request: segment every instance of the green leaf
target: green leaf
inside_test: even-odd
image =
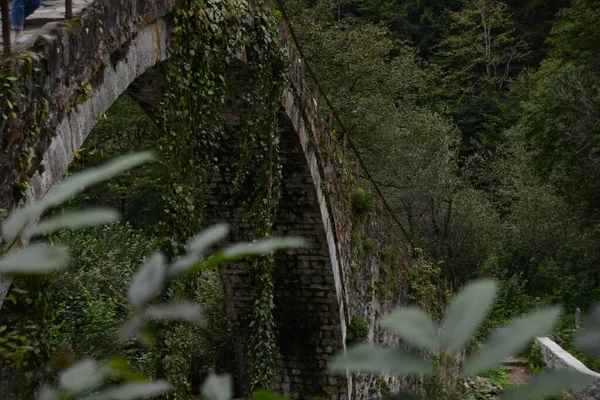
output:
[[[146,326],[146,322],[143,315],[139,314],[135,314],[127,320],[118,328],[117,333],[117,337],[124,339],[129,339],[134,337]]]
[[[201,254],[204,252],[216,243],[222,240],[226,237],[229,232],[229,226],[226,224],[219,224],[210,227],[206,229],[199,234],[188,241],[188,251],[195,254]]]
[[[2,228],[2,232],[5,243],[11,245],[22,232],[29,222],[38,217],[38,213],[36,205],[30,205],[18,210],[12,214],[6,219]]]
[[[425,311],[416,307],[405,307],[396,310],[384,317],[380,323],[382,327],[394,332],[411,344],[421,348],[432,350],[437,350],[439,346],[438,334],[438,330],[433,321]]]
[[[498,286],[496,280],[486,279],[482,279],[471,283],[464,288],[452,301],[446,311],[444,323],[442,325],[441,346],[450,351],[460,351],[471,338],[477,328],[487,315],[491,307],[497,292]]]
[[[250,256],[267,254],[281,249],[307,247],[307,243],[304,239],[295,237],[288,237],[284,238],[272,238],[262,239],[252,243],[243,243],[235,244],[224,249],[223,252],[223,256],[228,259],[238,259]]]
[[[60,204],[79,193],[88,187],[111,178],[124,171],[146,162],[154,158],[152,152],[144,152],[121,156],[101,166],[76,174],[56,185],[53,190],[38,202],[18,210],[7,219],[3,227],[3,236],[6,243],[12,244],[18,236],[28,224],[36,220],[43,212],[52,207]]]
[[[146,311],[146,316],[149,318],[164,320],[172,320],[189,322],[194,324],[203,326],[206,322],[201,307],[192,303],[184,301],[158,306],[151,306]]]
[[[149,382],[135,382],[127,383],[112,387],[99,393],[85,397],[85,400],[132,400],[161,395],[166,393],[172,389],[172,387],[168,382],[160,380]]]
[[[158,295],[162,289],[166,278],[165,271],[165,260],[163,255],[157,251],[134,276],[128,291],[128,298],[131,304],[136,308],[140,308],[144,306]]]
[[[59,382],[61,387],[72,393],[79,393],[93,388],[102,383],[107,376],[107,370],[101,368],[95,360],[87,358],[76,363],[61,373]]]
[[[181,276],[187,272],[188,272],[201,260],[201,256],[194,254],[188,254],[184,256],[178,257],[171,265],[167,271],[167,275],[170,279],[174,279]]]
[[[86,209],[88,210],[66,212],[60,215],[41,221],[34,229],[32,233],[33,235],[50,233],[67,228],[75,228],[105,224],[118,220],[119,216],[118,212],[109,209],[101,208]]]
[[[143,375],[138,373],[131,370],[130,365],[130,361],[126,357],[117,355],[112,357],[106,361],[106,367],[110,369],[111,373],[111,378],[118,379],[129,382],[146,382],[150,380]]]
[[[54,246],[43,244],[32,244],[25,248],[12,252],[0,259],[0,274],[20,275],[35,274],[45,274],[67,266],[69,262],[69,256],[68,249],[64,247]]]
[[[141,152],[118,157],[98,167],[86,170],[80,173],[72,175],[71,177],[64,180],[54,188],[56,189],[38,203],[43,209],[60,204],[76,195],[86,188],[98,183],[108,180],[125,171],[140,165],[154,159],[153,152]]]
[[[528,345],[536,336],[544,336],[551,332],[561,312],[561,307],[552,307],[537,311],[513,320],[505,327],[500,328],[495,331],[477,352],[464,363],[462,373],[463,375],[472,376],[485,371],[499,364],[508,357],[518,352]]]
[[[203,396],[208,400],[231,400],[232,396],[233,396],[231,378],[229,375],[220,375],[210,374],[204,383],[201,390]]]
[[[55,389],[47,387],[42,387],[39,391],[36,397],[36,400],[59,400],[59,392]]]
[[[593,383],[596,379],[596,377],[579,372],[568,370],[559,370],[539,373],[532,379],[530,383],[508,389],[500,398],[502,400],[533,400],[541,397],[553,395],[565,390],[581,388]]]
[[[383,348],[375,347],[370,344],[360,344],[349,347],[346,354],[341,354],[334,357],[329,366],[329,369],[334,372],[347,372],[379,373],[384,372],[396,375],[408,375],[429,374],[433,372],[433,367],[431,363],[420,358],[402,349],[396,348]]]

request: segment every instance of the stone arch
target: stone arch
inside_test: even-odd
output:
[[[322,213],[322,206],[327,206],[324,198],[319,199],[320,188],[314,180],[320,173],[311,169],[308,156],[286,110],[282,107],[278,114],[282,163],[282,193],[272,231],[273,236],[300,236],[308,241],[310,247],[279,252],[275,256],[274,316],[277,332],[277,375],[273,384],[275,391],[293,398],[310,399],[317,397],[344,399],[349,395],[350,381],[348,377],[331,376],[327,371],[327,364],[333,355],[344,350],[345,328],[341,281],[336,258],[331,257],[338,252],[331,248],[331,241],[335,241],[331,225],[324,222],[329,216]],[[253,278],[249,263],[233,263],[221,268],[221,278],[228,314],[233,330],[239,376],[245,376],[248,365],[246,359],[253,305]],[[244,194],[235,196],[232,181],[232,173],[228,168],[236,154],[224,147],[218,155],[219,172],[210,177],[206,198],[205,223],[210,224],[226,221],[232,225],[231,240],[246,241],[252,239],[252,228],[242,221],[246,211],[243,206]],[[226,124],[226,136],[234,135],[243,120],[235,119]],[[242,380],[237,391],[246,392]]]
[[[26,196],[30,200],[41,199],[55,182],[59,181],[66,172],[76,151],[81,147],[98,120],[110,107],[118,97],[122,94],[139,78],[148,70],[167,59],[167,48],[170,29],[167,19],[161,18],[144,27],[128,42],[124,46],[118,57],[111,57],[111,62],[107,65],[103,75],[102,83],[93,88],[93,94],[91,98],[79,105],[59,121],[54,131],[52,139],[41,160],[40,167],[31,179],[30,188]]]
[[[298,117],[299,109],[284,108],[279,111],[282,156],[284,160],[283,196],[273,231],[274,235],[294,235],[306,237],[312,245],[309,249],[288,251],[277,256],[276,261],[280,266],[275,277],[276,283],[275,317],[279,332],[278,372],[274,387],[281,393],[298,398],[311,398],[321,396],[333,399],[346,399],[349,393],[349,378],[329,376],[326,372],[327,361],[336,353],[344,348],[345,327],[342,295],[343,287],[334,234],[326,197],[323,193],[314,149],[307,151],[308,138],[299,135],[293,120]],[[104,57],[107,61],[101,81],[93,87],[93,96],[69,111],[59,108],[70,95],[58,94],[63,97],[53,110],[52,137],[44,151],[38,168],[31,178],[30,187],[26,195],[27,201],[34,201],[43,197],[65,174],[76,151],[80,148],[98,120],[121,94],[129,92],[151,116],[156,109],[157,98],[148,99],[144,87],[155,86],[153,79],[160,74],[168,57],[167,50],[170,29],[168,15],[141,27],[113,53]],[[246,324],[251,311],[251,280],[244,264],[227,266],[221,273],[229,315],[233,325],[239,356],[238,365],[242,375],[246,364],[244,357],[247,334]],[[224,214],[215,205],[213,215],[207,215],[207,221],[222,222]],[[60,75],[56,68],[60,61],[49,59],[49,69]],[[73,90],[73,78],[71,82],[59,90]],[[245,239],[242,230],[238,230],[238,239]],[[88,71],[80,75],[79,80],[88,75]]]

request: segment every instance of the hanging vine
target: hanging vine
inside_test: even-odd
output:
[[[285,54],[278,37],[278,28],[272,13],[264,4],[249,4],[243,0],[188,0],[176,14],[170,49],[171,57],[161,118],[164,135],[169,138],[167,146],[163,149],[168,177],[168,185],[163,196],[167,217],[160,227],[164,250],[170,255],[176,255],[180,250],[183,240],[201,229],[207,182],[212,173],[218,169],[217,156],[225,139],[235,161],[231,165],[235,195],[242,195],[245,200],[242,205],[247,211],[245,220],[253,229],[253,237],[257,239],[270,236],[281,193],[281,166],[277,118],[287,70]],[[249,375],[247,383],[250,390],[262,387],[270,387],[275,370],[276,350],[276,332],[273,317],[273,258],[265,255],[252,265],[254,303],[248,348]],[[242,95],[241,131],[226,140],[223,116],[227,93],[226,71],[237,58],[245,58],[245,66],[249,71],[248,91]],[[178,342],[191,340],[191,333],[179,331],[166,333],[161,340],[168,342],[170,367],[165,372],[170,381],[176,383],[178,393],[183,397],[189,392],[189,383],[183,370],[188,363],[175,358],[189,356],[189,345],[177,346]],[[183,287],[170,294],[175,297],[185,296],[187,291]],[[176,349],[187,349],[187,354]]]
[[[254,238],[270,237],[281,195],[282,165],[279,150],[278,114],[280,107],[280,101],[286,79],[285,56],[279,42],[273,16],[260,10],[255,15],[249,42],[247,46],[252,90],[245,97],[248,112],[236,153],[241,154],[248,153],[248,149],[252,149],[252,157],[242,157],[236,165],[237,176],[236,183],[236,190],[246,187],[252,188],[246,204],[249,211],[247,218],[252,224],[254,231]],[[248,377],[250,390],[270,387],[275,371],[276,347],[276,329],[273,317],[274,299],[274,284],[273,280],[274,258],[270,256],[263,256],[254,261],[252,268],[254,282],[253,311],[248,349],[249,369]],[[246,184],[249,179],[252,185]]]

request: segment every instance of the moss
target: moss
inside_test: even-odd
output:
[[[366,321],[359,316],[354,315],[347,330],[346,341],[347,344],[358,343],[367,341],[369,335],[370,329]]]
[[[374,244],[372,239],[369,237],[367,237],[364,243],[364,250],[367,252],[369,252],[374,249],[373,248]]]
[[[46,38],[42,36],[38,36],[34,42],[34,48],[38,49],[39,48],[44,47],[47,43],[48,42]]]
[[[75,35],[75,33],[76,29],[81,27],[82,15],[83,14],[75,15],[72,19],[66,20],[59,25],[59,27],[64,28],[72,39]]]
[[[354,248],[362,247],[362,236],[360,232],[352,232],[351,237],[351,243]]]
[[[358,216],[362,216],[368,213],[373,210],[374,206],[374,201],[373,196],[368,190],[360,188],[356,188],[353,194],[352,204],[352,208],[354,215]]]
[[[19,54],[20,55],[17,55],[13,56],[15,60],[20,61],[22,61],[21,65],[24,65],[24,68],[27,73],[30,74],[33,72],[33,60],[32,56]]]

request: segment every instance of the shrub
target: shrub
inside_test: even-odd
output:
[[[129,225],[116,223],[100,227],[60,232],[57,239],[58,243],[69,247],[71,256],[71,268],[51,278],[49,310],[54,316],[51,328],[51,344],[55,349],[67,345],[77,356],[90,355],[101,360],[118,350],[134,361],[132,367],[138,372],[147,374],[151,372],[146,351],[130,342],[115,342],[114,336],[117,326],[133,311],[126,300],[126,290],[135,270],[147,257],[153,249],[154,241]]]
[[[526,358],[525,359],[525,363],[529,369],[533,372],[538,372],[544,369],[546,365],[543,359],[539,345],[535,342],[530,348]]]
[[[347,344],[357,343],[361,342],[365,342],[368,338],[370,331],[369,327],[365,320],[359,316],[355,315],[352,318],[347,330],[346,341]]]
[[[458,376],[472,377],[496,367],[506,358],[525,347],[534,337],[548,334],[552,330],[561,311],[560,307],[547,307],[514,320],[506,326],[494,332],[481,347],[463,361],[463,354],[481,324],[490,310],[498,290],[497,281],[485,279],[471,283],[456,295],[446,310],[443,322],[438,324],[424,311],[415,307],[399,308],[379,322],[383,328],[396,334],[408,346],[421,352],[413,352],[405,347],[377,347],[367,343],[351,346],[345,354],[337,355],[330,364],[330,370],[341,374],[354,373],[389,373],[402,376],[435,377],[435,382],[444,387],[444,398],[456,398],[460,391]],[[576,371],[552,371],[527,385],[511,388],[501,398],[530,399],[554,394],[561,391],[589,385],[595,378]],[[415,393],[430,396],[439,394],[435,387],[424,393]]]
[[[178,322],[204,325],[203,311],[197,305],[184,301],[161,304],[156,301],[163,297],[170,286],[184,276],[192,273],[215,268],[225,263],[237,261],[255,255],[270,254],[276,250],[304,246],[304,241],[296,238],[276,239],[267,238],[252,244],[235,244],[209,257],[205,255],[214,244],[224,239],[230,229],[225,225],[219,225],[203,232],[188,241],[187,253],[168,262],[162,253],[157,252],[144,263],[133,275],[128,286],[126,307],[132,310],[126,322],[117,329],[120,339],[147,339],[151,328],[156,328],[158,323]],[[70,265],[70,254],[65,246],[54,246],[40,241],[22,249],[11,250],[12,244],[26,236],[33,237],[55,232],[65,227],[73,228],[105,223],[119,217],[110,210],[90,210],[76,213],[72,212],[38,221],[38,216],[53,206],[59,205],[82,190],[88,185],[108,179],[119,172],[149,160],[150,154],[139,154],[120,158],[103,167],[72,176],[41,201],[17,211],[5,222],[1,241],[8,244],[0,255],[0,274],[9,276],[18,275],[42,276]],[[43,386],[38,390],[37,399],[50,399],[54,400],[80,397],[93,391],[101,392],[90,397],[140,399],[164,394],[172,389],[171,384],[162,380],[148,381],[130,371],[126,360],[120,357],[112,357],[101,363],[91,358],[84,358],[68,366],[59,374],[59,388]],[[84,291],[84,300],[89,299],[81,314],[96,324],[108,324],[102,328],[107,338],[110,328],[110,321],[114,318],[113,304],[106,304],[104,294],[100,292],[98,301],[91,301],[88,292]],[[231,377],[211,374],[202,386],[202,393],[207,400],[228,400],[232,398]],[[256,399],[279,399],[280,397],[262,391],[251,398]],[[71,303],[60,303],[66,311]],[[123,384],[113,385],[114,381],[127,381]],[[99,340],[93,331],[93,341]],[[65,326],[59,324],[58,330]],[[76,281],[75,288],[81,283]]]
[[[361,216],[366,214],[372,210],[374,205],[374,201],[373,196],[367,189],[357,188],[354,192],[352,200],[352,209],[356,216]]]

